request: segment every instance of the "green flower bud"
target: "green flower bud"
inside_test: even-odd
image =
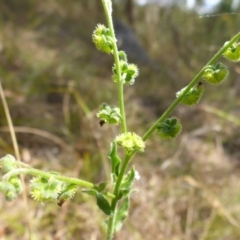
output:
[[[128,151],[138,150],[143,152],[145,147],[145,143],[142,139],[141,137],[136,134],[132,132],[126,132],[128,133],[124,133],[117,136],[115,140],[116,140],[117,144],[118,144],[123,147]]]
[[[3,173],[5,174],[6,173],[17,168],[16,160],[12,155],[8,154],[7,155],[0,159],[0,168],[2,172]]]
[[[218,63],[214,66],[208,66],[205,70],[202,76],[204,80],[211,84],[216,85],[221,84],[227,77],[229,73],[227,67],[220,63]]]
[[[9,180],[11,181],[6,181],[0,182],[0,190],[5,196],[8,201],[12,201],[14,199],[22,192],[22,188],[21,185],[17,186],[13,185],[16,184],[16,177],[14,177]]]
[[[204,88],[201,81],[196,86],[192,87],[182,98],[180,102],[183,104],[188,105],[188,106],[197,104],[201,98],[204,90]],[[186,87],[180,90],[180,91],[176,93],[176,96],[177,98],[181,96],[185,90],[186,88]]]
[[[10,192],[7,192],[5,196],[7,201],[11,201],[15,199],[17,196],[16,192],[12,191],[8,191]]]
[[[9,181],[15,188],[16,193],[19,194],[22,192],[23,188],[22,187],[22,183],[20,178],[16,176],[17,177],[12,177]]]
[[[177,137],[182,130],[182,126],[178,118],[173,117],[175,118],[169,118],[167,119],[163,122],[158,125],[157,130],[159,136],[163,139],[172,139]]]
[[[127,56],[125,52],[123,51],[119,51],[119,59],[124,61],[127,62]]]

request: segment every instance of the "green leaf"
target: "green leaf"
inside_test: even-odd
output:
[[[109,215],[113,212],[112,211],[111,207],[109,203],[104,197],[101,193],[97,193],[96,196],[97,200],[97,204],[100,209],[107,215]]]
[[[100,184],[99,182],[98,189],[97,188],[98,192],[100,192],[104,191],[107,185],[107,183],[105,182],[101,182]]]
[[[127,197],[123,200],[122,204],[118,210],[116,217],[115,228],[115,232],[119,231],[121,229],[122,225],[122,223],[124,220],[128,215],[130,203],[130,199],[129,196]]]
[[[97,191],[93,190],[91,190],[83,189],[82,192],[87,193],[89,195],[95,196],[96,198],[98,207],[107,215],[110,215],[112,212],[111,206],[110,205],[106,198],[104,197],[102,193],[98,193]]]
[[[117,143],[114,141],[113,141],[110,146],[110,151],[108,155],[109,159],[111,159],[112,169],[112,173],[116,175],[117,177],[119,174],[119,168],[121,161],[121,160],[117,154]]]
[[[121,195],[120,193],[119,198],[120,200],[120,196],[125,196],[129,195],[130,191],[135,179],[135,174],[136,176],[135,172],[136,172],[133,166],[132,169],[127,173],[129,174],[125,175],[122,183],[120,189],[120,191]]]

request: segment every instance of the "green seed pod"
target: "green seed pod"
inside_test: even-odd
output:
[[[128,68],[126,72],[125,83],[129,85],[133,85],[135,81],[135,78],[139,75],[139,71],[137,66],[134,64],[128,64]]]
[[[110,32],[108,28],[101,24],[98,24],[96,28],[93,33],[92,38],[95,45],[98,50],[103,52],[109,54],[113,53],[113,49],[112,44],[113,40],[111,36],[110,37]]]
[[[78,186],[73,184],[72,184],[67,183],[63,184],[61,193],[59,193],[58,200],[58,205],[61,206],[62,206],[64,202],[72,198],[75,194],[78,188]]]
[[[63,182],[60,181],[55,179],[56,178],[52,177],[49,179],[42,177],[36,177],[31,180],[30,185],[31,190],[30,191],[31,196],[36,200],[41,202],[50,201],[57,201],[58,199],[59,194],[61,193]]]
[[[204,89],[202,82],[200,82],[195,86],[193,87],[188,91],[189,92],[185,94],[181,100],[181,103],[189,106],[197,104],[201,98],[203,93]],[[185,90],[186,88],[186,87],[180,90],[180,91],[176,93],[176,96],[177,98],[181,96]]]
[[[220,63],[216,63],[218,64],[212,66],[208,66],[205,70],[202,76],[205,81],[211,84],[216,85],[223,83],[227,77],[229,73],[229,72],[228,68],[224,65]]]
[[[223,54],[224,57],[230,61],[235,62],[236,62],[240,61],[240,43],[236,42],[234,43],[233,44],[233,45],[228,48]],[[224,43],[226,44],[229,42]]]
[[[108,104],[104,103],[101,106],[99,111],[96,116],[100,119],[100,125],[101,127],[104,123],[115,124],[117,125],[118,124],[121,122],[121,116],[119,108],[115,107],[110,107]]]
[[[120,59],[121,76],[121,81],[125,84],[129,85],[133,85],[135,81],[135,79],[139,74],[139,72],[138,67],[134,64],[129,64],[127,61],[121,60]],[[116,69],[116,65],[114,64],[112,72],[113,72],[112,80],[116,83],[118,82],[118,78]]]
[[[158,125],[157,130],[159,136],[163,139],[173,139],[177,137],[180,133],[182,130],[182,126],[180,120],[174,117],[175,118],[169,118],[167,119],[163,122]]]

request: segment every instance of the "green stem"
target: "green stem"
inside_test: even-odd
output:
[[[118,49],[117,47],[113,24],[112,17],[111,12],[112,14],[112,4],[110,0],[102,0],[102,2],[104,9],[107,21],[111,36],[113,40],[112,45],[113,43],[113,50],[114,60],[116,68],[117,75],[118,81],[117,80],[118,88],[118,97],[119,107],[122,119],[121,120],[121,124],[122,132],[127,132],[127,128],[124,103],[123,83],[123,82],[121,78],[121,71],[119,58]]]
[[[114,39],[113,44],[113,50],[114,60],[116,68],[117,76],[118,82],[117,80],[118,90],[118,97],[119,107],[122,119],[121,118],[121,123],[122,133],[127,132],[127,128],[125,112],[124,101],[123,83],[121,77],[121,71],[119,57],[117,46],[115,39],[115,35],[114,30],[112,19],[112,4],[110,0],[102,0],[103,5],[108,25],[111,35],[112,39]],[[108,222],[107,235],[107,240],[112,240],[113,238],[115,226],[115,222],[117,211],[117,207],[118,197],[120,186],[128,164],[130,160],[126,157],[121,168],[121,170],[118,178],[116,184],[114,191],[117,194],[113,200],[111,205],[112,209],[113,212],[109,218]]]
[[[170,106],[163,114],[147,131],[143,136],[143,140],[146,141],[157,127],[159,124],[160,123],[161,123],[172,113],[179,104],[181,100],[189,91],[193,86],[195,86],[200,79],[204,72],[205,68],[209,65],[211,65],[217,62],[217,61],[227,49],[228,48],[235,42],[240,38],[240,31],[239,33],[235,35],[232,39],[217,52],[214,56],[200,71],[193,79],[189,84],[185,90]]]
[[[114,229],[116,216],[117,212],[117,208],[116,207],[111,211],[113,211],[111,215],[108,220],[107,235],[106,240],[112,240],[114,235]]]
[[[69,183],[82,186],[83,187],[94,189],[97,189],[97,186],[90,182],[85,181],[80,179],[59,175],[56,173],[48,173],[37,169],[31,168],[18,168],[9,172],[2,177],[3,181],[4,179],[5,181],[14,176],[22,174],[28,174],[30,175],[39,177],[40,176],[45,178],[49,178],[53,177],[58,180]],[[106,192],[105,195],[110,198],[115,199],[115,195],[111,194],[113,193]]]
[[[121,183],[127,168],[131,158],[134,152],[130,153],[131,154],[126,155],[124,160],[118,177],[117,180],[114,190],[114,193],[115,197],[112,201],[111,207],[113,212],[111,216],[109,217],[108,224],[107,240],[112,240],[114,232],[115,222],[115,220],[117,212],[117,204],[119,199],[118,199]]]

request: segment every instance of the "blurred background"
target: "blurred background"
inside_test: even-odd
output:
[[[95,48],[91,40],[92,32],[97,24],[106,22],[100,0],[58,0],[35,1],[31,0],[1,0],[0,5],[0,77],[9,106],[23,161],[40,169],[59,172],[68,176],[78,177],[96,183],[110,179],[110,168],[107,156],[110,141],[119,133],[119,128],[105,125],[100,128],[96,113],[101,103],[106,102],[111,105],[117,104],[116,88],[111,79],[112,57],[99,52]],[[229,67],[230,74],[227,80],[218,87],[205,84],[205,93],[200,103],[194,107],[179,106],[173,114],[182,120],[183,132],[175,141],[161,141],[155,134],[149,139],[145,153],[136,155],[133,162],[141,177],[135,186],[139,191],[133,194],[130,213],[122,230],[117,234],[116,239],[152,240],[240,240],[240,118],[240,64],[220,60]],[[129,130],[134,131],[142,135],[148,128],[166,109],[175,98],[175,93],[185,86],[223,45],[240,30],[240,0],[219,0],[213,1],[195,0],[114,0],[113,5],[114,24],[119,47],[127,52],[129,61],[137,64],[141,70],[134,86],[126,87],[126,107]],[[27,239],[26,228],[31,229],[31,239],[41,240],[55,239],[59,240],[78,239],[89,240],[104,239],[104,229],[102,223],[106,217],[95,207],[95,199],[83,194],[79,191],[71,201],[66,203],[60,208],[54,203],[41,204],[28,197],[27,210],[22,196],[12,202],[8,202],[0,194],[0,239]],[[5,115],[1,103],[0,108],[0,150],[1,156],[14,153]]]

